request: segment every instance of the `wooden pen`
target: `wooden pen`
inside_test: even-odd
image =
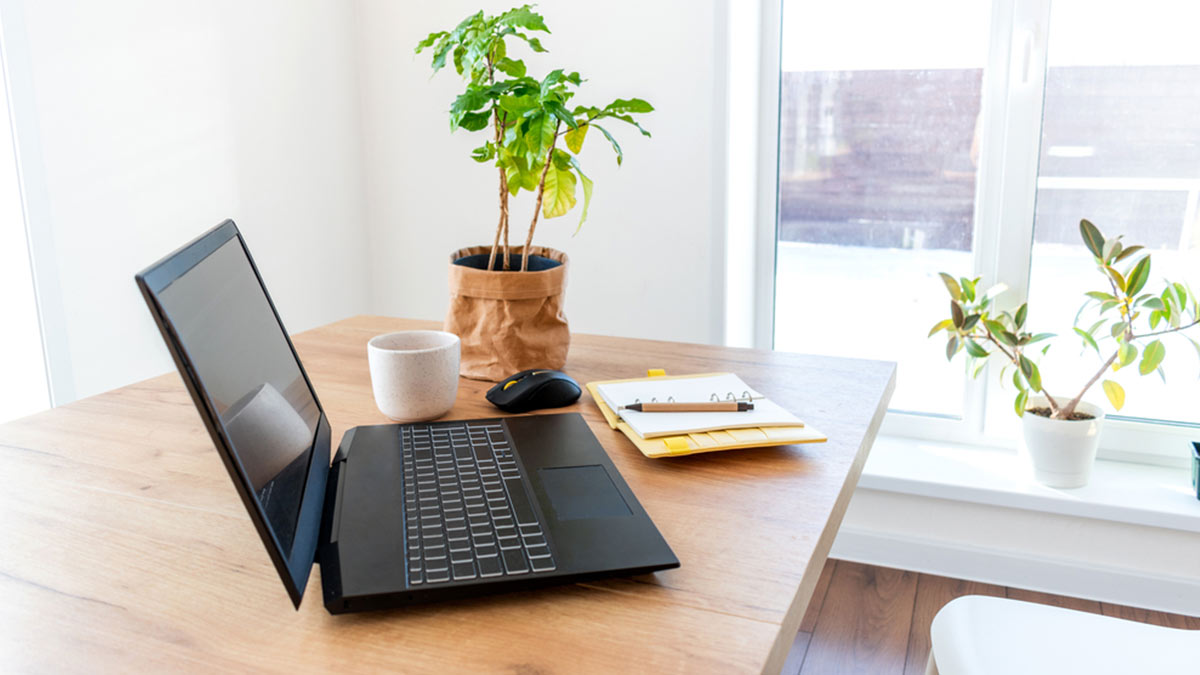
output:
[[[635,403],[624,407],[625,409],[643,412],[737,412],[754,410],[753,402],[739,401],[725,401],[713,402],[699,402]]]

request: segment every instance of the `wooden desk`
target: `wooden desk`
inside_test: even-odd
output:
[[[294,611],[177,374],[169,374],[0,426],[0,661],[6,671],[274,670],[582,672],[777,672],[783,664],[893,390],[895,366],[889,363],[580,335],[573,341],[567,371],[580,381],[636,376],[653,366],[677,373],[731,370],[829,435],[828,443],[649,460],[604,423],[587,394],[571,409],[581,412],[682,562],[682,568],[657,574],[383,612],[332,617],[320,603],[319,575],[314,571],[301,610]],[[387,422],[373,404],[364,345],[373,334],[435,324],[378,317],[357,317],[300,334],[294,340],[333,426],[334,443],[351,426]],[[489,384],[464,380],[451,419],[496,415],[483,396]]]

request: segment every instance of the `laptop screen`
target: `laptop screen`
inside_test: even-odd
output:
[[[158,304],[173,328],[199,382],[219,420],[246,481],[250,485],[285,556],[291,555],[316,430],[321,412],[238,236],[229,239],[157,293]]]

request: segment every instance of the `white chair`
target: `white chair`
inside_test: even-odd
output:
[[[1187,674],[1200,672],[1200,631],[1176,629],[1028,602],[985,596],[963,596],[948,603],[935,616],[931,629],[931,648],[926,675],[1124,675]]]

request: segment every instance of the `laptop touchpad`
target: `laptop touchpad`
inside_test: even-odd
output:
[[[540,479],[551,502],[557,520],[562,521],[579,519],[630,516],[631,511],[603,467],[599,465],[545,468],[539,470]]]

